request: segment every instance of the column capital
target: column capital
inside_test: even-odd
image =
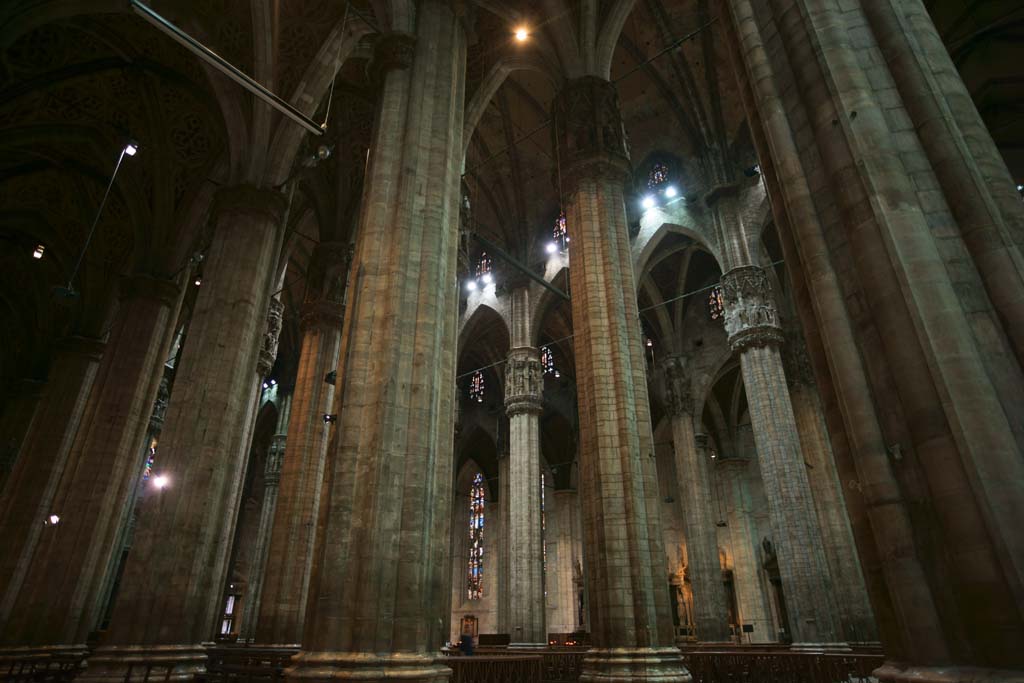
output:
[[[672,417],[680,417],[686,415],[692,415],[694,411],[694,405],[691,388],[692,378],[686,359],[679,356],[669,356],[662,361],[661,366],[663,402],[666,410]]]
[[[311,329],[321,330],[340,330],[343,324],[345,309],[344,304],[324,299],[308,301],[303,305],[301,310],[300,329],[305,332]]]
[[[147,274],[139,273],[122,278],[120,285],[120,300],[142,298],[155,300],[167,306],[173,305],[180,292],[180,287],[178,283],[172,280],[155,277]]]
[[[400,32],[390,32],[380,36],[375,43],[373,49],[373,55],[368,68],[371,81],[379,84],[388,72],[398,69],[407,69],[412,65],[415,53],[416,39],[414,35]]]
[[[739,475],[746,471],[750,461],[746,458],[742,457],[728,457],[716,459],[716,470],[731,475]]]
[[[278,222],[282,220],[287,206],[287,200],[281,192],[270,188],[261,188],[251,185],[236,185],[238,186],[222,187],[215,191],[212,210],[213,214],[230,213],[247,213],[269,215],[273,221]]]
[[[543,409],[543,371],[540,361],[539,349],[533,347],[517,347],[510,350],[506,363],[505,405],[507,414],[510,416],[526,412],[539,414]]]
[[[771,285],[765,269],[757,266],[739,266],[723,274],[721,282],[725,313],[725,327],[732,350],[740,351],[753,346],[781,345],[784,339],[780,325]]]
[[[567,192],[573,192],[579,180],[590,179],[627,180],[630,173],[629,150],[615,85],[594,75],[569,80],[555,98],[552,107],[554,142],[564,171],[563,180],[568,182]]]
[[[261,378],[266,376],[270,371],[276,359],[280,333],[282,328],[284,304],[279,300],[272,298],[268,307],[267,320],[267,330],[264,336],[262,346],[258,354],[257,367],[257,373]]]

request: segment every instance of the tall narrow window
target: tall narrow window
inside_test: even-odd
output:
[[[220,635],[229,635],[233,632],[236,614],[236,606],[239,596],[235,594],[229,594],[226,598],[225,604],[222,616],[222,621],[220,631]]]
[[[541,362],[544,375],[552,375],[556,378],[560,378],[560,373],[555,365],[554,356],[553,352],[549,346],[544,346],[541,351]]]
[[[474,400],[479,403],[482,403],[484,398],[484,377],[482,371],[478,370],[473,373],[470,381],[469,396],[471,400]]]
[[[566,215],[563,210],[555,222],[553,230],[553,241],[558,251],[564,251],[567,247],[569,240],[567,229]]]
[[[716,320],[720,318],[724,315],[724,302],[721,286],[716,286],[711,289],[708,300],[708,312],[709,316],[712,320]]]
[[[482,598],[483,546],[484,514],[485,501],[484,486],[484,480],[482,474],[478,473],[474,477],[470,494],[469,545],[467,592],[468,599],[475,600]]]

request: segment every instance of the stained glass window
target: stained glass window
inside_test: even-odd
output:
[[[560,378],[560,371],[556,368],[554,360],[554,355],[550,347],[546,346],[541,349],[541,362],[544,375],[551,375],[556,378]]]
[[[649,189],[657,189],[669,180],[669,167],[666,165],[661,163],[657,163],[652,166],[649,175],[647,185]]]
[[[712,320],[716,320],[720,318],[724,315],[724,303],[721,286],[716,286],[711,289],[708,300],[708,314]]]
[[[484,376],[481,370],[476,370],[471,377],[469,392],[470,399],[482,404],[484,397]]]
[[[491,259],[486,252],[482,252],[476,268],[476,278],[483,278],[491,273],[492,263]]]
[[[567,229],[566,216],[563,210],[555,222],[553,230],[553,241],[558,250],[564,251],[567,247],[569,240]]]
[[[484,508],[485,506],[484,481],[482,474],[478,473],[474,477],[470,494],[469,543],[469,550],[467,584],[467,591],[468,599],[473,600],[482,598]]]
[[[148,480],[152,474],[153,466],[155,462],[156,445],[157,441],[156,438],[152,439],[149,447],[142,477],[143,482]]]

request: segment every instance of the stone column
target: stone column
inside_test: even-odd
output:
[[[510,632],[512,645],[519,647],[542,647],[546,646],[543,544],[540,511],[540,447],[539,418],[543,408],[543,373],[537,348],[526,346],[515,347],[516,336],[513,332],[513,345],[506,362],[505,385],[505,406],[509,421],[509,464],[510,486],[508,529]],[[517,306],[517,302],[526,302],[526,288],[520,288],[513,293],[513,317],[530,315],[527,306]]]
[[[498,632],[511,635],[512,631],[511,625],[510,574],[510,544],[509,528],[511,487],[510,483],[510,460],[507,452],[498,453],[498,481],[499,493],[498,502],[500,513],[500,538],[498,562]]]
[[[647,461],[653,458],[653,441],[623,192],[630,163],[614,85],[594,76],[569,81],[553,103],[553,136],[565,179],[569,179],[565,197],[568,229],[573,243],[571,282],[580,425],[580,485],[594,647],[584,661],[581,681],[608,680],[634,680],[685,681],[690,679],[674,646],[668,592],[665,585],[665,558],[656,494]]]
[[[739,353],[761,474],[768,502],[770,520],[779,558],[780,573],[790,619],[794,648],[815,647],[840,642],[841,636],[834,618],[837,610],[827,563],[822,548],[822,540],[782,363],[779,347],[783,340],[769,280],[764,270],[755,266],[741,266],[722,275],[722,287],[725,306],[725,326],[731,348]]]
[[[13,469],[23,442],[32,422],[42,392],[43,384],[40,380],[24,379],[16,383],[7,400],[0,426],[0,492]]]
[[[31,563],[35,549],[42,535],[56,533],[57,527],[43,525],[48,516],[56,514],[63,519],[67,514],[62,506],[55,506],[54,496],[85,409],[87,400],[95,379],[105,344],[99,340],[81,337],[68,337],[58,343],[36,415],[20,449],[21,454],[0,497],[0,536],[3,540],[4,550],[0,555],[0,624],[7,624]],[[8,644],[16,644],[22,640],[19,636]]]
[[[184,290],[172,281],[138,275],[123,281],[120,304],[82,421],[55,492],[53,504],[61,518],[60,524],[40,539],[4,630],[4,638],[27,645],[42,644],[77,651],[84,647],[89,633],[98,626],[104,605],[104,589],[109,573],[116,570],[120,549],[117,542],[138,475],[138,457],[144,441]]]
[[[204,279],[193,310],[188,339],[176,372],[174,392],[161,438],[159,472],[168,478],[168,486],[143,501],[132,552],[128,559],[104,645],[92,653],[85,680],[122,681],[143,677],[145,665],[167,680],[189,680],[206,665],[203,644],[214,632],[247,461],[249,423],[259,388],[255,369],[267,326],[267,310],[277,257],[278,237],[286,202],[279,193],[248,186],[219,189],[214,202],[215,229],[204,267]]]
[[[282,466],[285,456],[287,441],[287,430],[292,402],[292,396],[285,396],[279,411],[276,432],[272,438],[265,462],[263,477],[263,495],[256,541],[252,556],[252,566],[247,582],[247,592],[250,597],[245,606],[240,632],[241,637],[252,640],[256,631],[256,626],[263,594],[263,589],[271,532],[277,505]]]
[[[453,466],[453,395],[458,292],[456,274],[466,41],[462,20],[446,1],[425,0],[416,5],[416,35],[390,34],[378,38],[371,70],[381,82],[378,112],[364,190],[338,372],[336,403],[343,408],[335,426],[336,448],[329,454],[313,575],[301,651],[285,674],[288,679],[325,681],[334,679],[444,681],[451,672],[435,659],[446,637],[443,612],[448,605]]]
[[[555,491],[555,517],[553,526],[556,533],[552,540],[557,549],[557,563],[549,573],[548,590],[555,593],[557,602],[557,621],[549,627],[549,631],[569,633],[580,627],[579,617],[578,592],[576,582],[577,568],[582,562],[582,553],[581,540],[577,533],[580,529],[579,497],[576,490],[568,489]]]
[[[350,257],[348,245],[337,243],[322,243],[315,248],[301,321],[303,334],[298,371],[292,399],[288,428],[289,458],[282,464],[280,486],[255,634],[256,642],[270,645],[299,646],[301,640],[312,566],[317,517],[320,506],[330,426],[322,420],[324,415],[340,412],[340,407],[334,405],[336,380],[328,384],[326,376],[337,369],[344,309],[343,301],[345,282]]]
[[[727,513],[728,530],[733,561],[733,577],[738,613],[738,623],[754,625],[754,633],[742,634],[742,642],[761,643],[775,641],[775,631],[766,592],[761,576],[756,548],[758,541],[755,523],[752,517],[751,497],[747,487],[749,460],[742,457],[717,458],[716,472],[724,484]]]
[[[730,640],[727,600],[723,583],[718,549],[716,519],[713,509],[713,498],[707,448],[698,448],[695,437],[691,379],[684,359],[675,356],[665,359],[662,369],[665,386],[665,406],[671,418],[675,467],[687,553],[688,572],[694,596],[694,611],[697,639],[702,642],[725,642]]]
[[[823,547],[830,571],[838,609],[839,623],[843,639],[848,642],[878,642],[878,631],[871,608],[844,501],[819,395],[815,385],[803,339],[795,331],[787,336],[787,344],[783,358],[797,427],[814,503],[822,533]]]

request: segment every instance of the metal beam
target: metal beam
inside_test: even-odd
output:
[[[322,127],[297,109],[227,61],[138,0],[128,0],[132,10],[162,32],[200,58],[274,108],[315,135],[322,135],[324,131]]]
[[[570,301],[569,295],[551,284],[546,280],[532,271],[531,269],[497,245],[481,235],[474,233],[469,233],[471,237],[479,241],[489,250],[527,276],[566,301]]]

